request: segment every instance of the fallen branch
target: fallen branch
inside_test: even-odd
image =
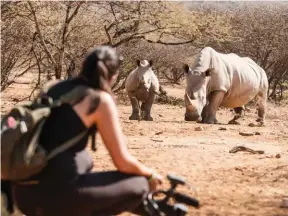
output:
[[[245,136],[252,136],[256,134],[252,132],[251,132],[239,132],[240,135]]]
[[[152,141],[157,142],[163,142],[163,140],[151,139]]]
[[[237,146],[233,148],[228,152],[231,153],[235,153],[241,151],[250,152],[248,153],[255,154],[264,154],[264,151],[260,150],[254,150],[250,148],[243,146]]]

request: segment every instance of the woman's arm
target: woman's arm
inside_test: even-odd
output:
[[[116,105],[112,98],[109,94],[105,92],[100,92],[100,103],[94,115],[97,126],[105,145],[109,152],[115,165],[121,172],[138,175],[145,176],[147,177],[152,175],[152,171],[141,163],[134,157],[129,153],[126,145],[124,141],[124,137],[120,126],[118,113]]]

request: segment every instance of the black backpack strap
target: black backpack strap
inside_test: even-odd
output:
[[[4,212],[7,211],[7,213],[11,214],[11,216],[14,212],[14,202],[12,196],[12,182],[8,180],[5,180],[1,179],[1,196],[4,196],[0,198],[2,199],[1,200],[2,206],[0,207],[4,208]],[[3,199],[4,197],[4,201]],[[2,209],[1,211],[3,211]]]
[[[63,81],[59,79],[55,79],[57,80],[50,80],[44,84],[43,85],[41,89],[40,88],[39,96],[46,94],[47,94],[50,89],[51,88],[57,84]]]
[[[51,107],[55,107],[60,106],[63,104],[68,103],[72,104],[72,105],[76,103],[84,97],[86,96],[89,89],[89,87],[82,85],[80,85],[74,88],[70,91],[69,92],[64,94],[60,96],[60,98],[54,101],[51,105]]]
[[[35,104],[50,108],[51,109],[52,108],[61,106],[63,104],[70,104],[72,105],[83,99],[86,95],[87,96],[89,89],[90,88],[84,85],[79,85],[74,88],[66,93],[65,93],[55,100],[53,100],[53,98],[47,94],[48,90],[48,88],[47,86],[43,87],[42,91],[41,92],[35,100],[34,103]]]
[[[89,89],[90,88],[84,85],[79,85],[68,92],[60,96],[60,98],[56,100],[55,101],[51,100],[49,106],[51,108],[61,106],[62,104],[66,104],[70,103],[72,105],[76,103],[88,94]],[[49,158],[55,157],[57,155],[70,147],[82,138],[85,134],[85,132],[83,132],[72,139],[66,142],[59,147],[55,149],[50,153]],[[92,145],[91,147],[92,151],[96,151],[96,129],[97,131],[96,125],[94,125],[89,129],[88,130],[88,134],[91,135],[92,141]],[[54,83],[53,84],[47,85],[43,87],[42,96],[46,94],[47,94],[48,90]]]
[[[96,145],[96,135],[97,129],[96,125],[93,125],[89,130],[90,135],[92,140],[91,141],[91,147],[92,151],[96,152],[95,151],[97,150]]]
[[[49,160],[53,158],[59,154],[65,151],[76,144],[77,144],[77,142],[81,140],[87,133],[87,130],[84,131],[79,134],[75,136],[69,140],[63,143],[62,144],[51,151],[48,156],[48,160]],[[89,134],[89,131],[88,132]]]

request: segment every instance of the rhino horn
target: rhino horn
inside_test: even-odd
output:
[[[191,100],[186,91],[185,96],[185,102],[187,109],[191,112],[193,112],[197,110],[197,107],[196,109],[197,105],[196,100]]]

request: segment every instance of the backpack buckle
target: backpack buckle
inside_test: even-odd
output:
[[[24,121],[20,121],[20,129],[22,133],[26,133],[28,130],[26,123]]]
[[[41,96],[37,98],[36,102],[39,104],[48,105],[52,105],[53,103],[53,99],[49,96],[46,94],[45,94],[41,95]]]

